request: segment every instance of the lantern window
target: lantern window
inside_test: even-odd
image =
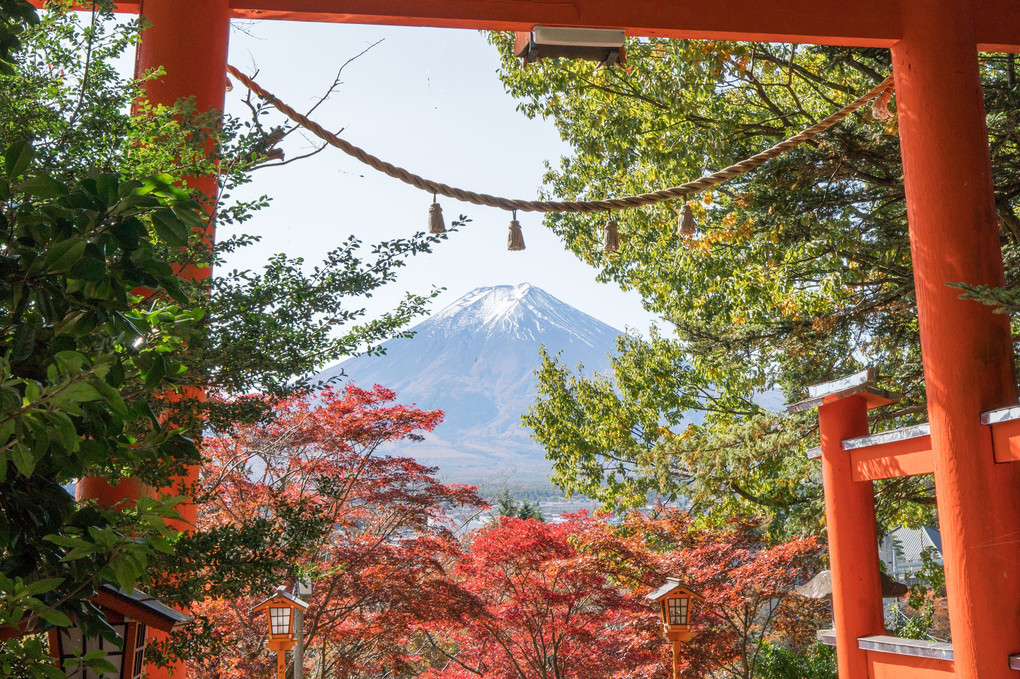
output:
[[[61,629],[59,633],[59,653],[61,664],[67,677],[71,679],[116,679],[120,677],[123,663],[123,647],[102,638],[84,639],[80,629],[76,627]],[[93,650],[103,650],[106,654],[105,659],[116,668],[113,672],[96,673],[81,666],[78,659],[87,652]],[[127,624],[113,624],[112,626],[120,638],[124,640]]]
[[[689,616],[689,598],[672,598],[668,600],[669,617],[671,625],[687,625]]]
[[[289,607],[270,607],[270,613],[271,635],[289,635],[291,631],[291,619],[292,609]]]

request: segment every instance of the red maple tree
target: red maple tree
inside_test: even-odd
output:
[[[576,679],[592,677],[623,679],[651,679],[662,675],[655,641],[656,625],[644,602],[610,578],[591,557],[578,550],[572,541],[584,519],[549,525],[536,520],[499,517],[498,522],[474,534],[452,575],[470,602],[441,627],[425,632],[434,645],[436,665],[422,677],[433,679]]]
[[[683,676],[751,679],[757,674],[762,646],[766,641],[799,651],[812,643],[815,631],[824,625],[828,612],[826,604],[794,595],[792,589],[818,572],[821,546],[813,536],[772,544],[761,528],[760,521],[734,518],[723,527],[704,527],[685,512],[669,508],[650,515],[633,512],[616,528],[600,521],[585,521],[573,540],[594,562],[594,567],[642,595],[661,584],[666,577],[676,577],[690,589],[706,598],[693,617],[694,639],[681,645],[680,668]],[[663,666],[670,666],[669,643],[660,639]]]
[[[759,652],[766,641],[799,650],[809,644],[825,607],[791,594],[791,589],[811,576],[818,567],[819,543],[811,537],[771,545],[755,521],[734,520],[724,527],[704,527],[679,510],[661,510],[652,515],[631,512],[622,522],[611,522],[608,515],[576,514],[556,526],[508,517],[474,535],[452,575],[462,594],[446,597],[459,603],[459,612],[425,626],[426,639],[433,645],[432,666],[423,679],[567,679],[594,677],[609,679],[665,679],[672,676],[670,645],[661,635],[658,607],[650,605],[643,597],[667,577],[677,577],[706,598],[694,621],[696,636],[681,648],[680,668],[683,677],[750,678],[757,675]]]
[[[266,550],[278,549],[289,540],[288,532],[300,525],[303,553],[286,576],[311,580],[314,588],[304,625],[307,676],[344,678],[407,674],[418,659],[413,630],[454,605],[435,606],[435,598],[448,588],[445,567],[459,555],[451,511],[479,510],[485,506],[472,487],[438,483],[434,470],[407,458],[376,454],[383,443],[418,437],[441,422],[442,413],[392,405],[395,393],[377,386],[371,391],[349,386],[341,392],[329,390],[275,404],[276,416],[270,424],[244,427],[206,443],[203,476],[206,498],[200,518],[202,528],[261,521],[270,526]],[[193,609],[211,622],[220,648],[195,668],[197,678],[273,676],[274,661],[265,650],[265,621],[251,614],[251,607],[270,592],[252,592],[247,597],[208,600]]]
[[[670,575],[707,597],[695,621],[697,635],[681,649],[683,676],[754,677],[760,648],[766,640],[795,648],[808,643],[819,609],[788,594],[815,571],[819,546],[813,538],[770,545],[757,523],[735,520],[725,527],[703,527],[682,511],[662,510],[652,516],[635,513],[614,524],[605,516],[574,515],[558,525],[504,517],[460,542],[455,534],[450,511],[476,511],[485,505],[471,487],[439,484],[433,470],[410,459],[376,454],[384,443],[419,436],[435,427],[443,415],[392,404],[396,394],[379,386],[370,391],[352,387],[274,404],[278,416],[269,424],[245,427],[207,442],[202,482],[206,492],[201,519],[202,529],[263,522],[265,555],[279,559],[298,553],[279,577],[312,579],[315,587],[305,624],[307,676],[336,678],[511,679],[665,679],[671,676],[669,645],[661,636],[657,610],[642,597]],[[193,609],[210,622],[220,647],[193,668],[198,679],[272,676],[274,662],[264,648],[265,622],[250,613],[254,604],[269,593],[263,589],[228,599],[211,598]]]

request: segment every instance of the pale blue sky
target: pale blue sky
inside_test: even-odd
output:
[[[317,121],[373,154],[425,176],[471,190],[522,198],[536,198],[546,159],[554,162],[568,150],[550,121],[530,121],[515,110],[516,102],[504,92],[497,76],[498,57],[483,35],[474,31],[282,22],[239,22],[231,32],[230,63],[249,73],[257,66],[259,83],[299,109],[310,105],[332,81],[339,65],[377,40],[383,42],[345,69],[341,88],[313,114]],[[269,253],[284,252],[313,262],[352,233],[368,242],[404,236],[425,228],[431,196],[374,171],[332,148],[314,157],[285,167],[260,170],[247,193],[271,194],[273,205],[243,227],[246,232],[263,236],[263,243],[234,258],[233,266],[255,268]],[[425,292],[433,284],[449,289],[433,306],[436,311],[475,287],[530,282],[614,327],[646,330],[652,317],[641,308],[639,296],[596,283],[594,270],[575,259],[541,223],[541,214],[519,214],[528,250],[514,253],[506,251],[508,213],[440,198],[447,222],[462,212],[474,221],[431,256],[414,258],[393,287],[370,301],[374,310],[389,308],[405,289]],[[228,110],[241,115],[242,86],[228,94]],[[289,155],[311,147],[311,142],[288,140]]]

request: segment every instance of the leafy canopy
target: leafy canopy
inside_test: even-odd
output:
[[[306,581],[313,588],[304,628],[309,676],[350,677],[412,676],[416,661],[415,629],[432,623],[444,611],[445,565],[460,554],[453,517],[479,512],[484,505],[472,487],[442,484],[435,479],[435,470],[407,458],[386,456],[380,448],[394,441],[419,438],[441,422],[441,411],[424,411],[392,403],[397,395],[381,386],[368,391],[349,385],[341,392],[331,389],[274,403],[277,416],[271,424],[243,425],[206,442],[202,480],[200,532],[215,538],[204,545],[209,557],[177,563],[179,580],[202,590],[182,597],[186,600],[206,599],[192,610],[207,624],[197,678],[268,676],[276,670],[264,644],[265,624],[262,614],[252,615],[251,608],[280,582]],[[258,548],[266,557],[255,559],[232,538],[252,531],[263,536]],[[240,592],[227,578],[244,575]],[[166,595],[180,595],[180,588],[167,587]],[[196,646],[194,634],[185,640]]]
[[[622,247],[616,254],[601,251],[602,215],[552,214],[546,222],[572,253],[597,269],[599,279],[640,293],[647,309],[661,316],[663,328],[646,338],[621,338],[611,374],[587,378],[548,355],[541,370],[539,398],[524,420],[554,462],[557,482],[568,492],[582,492],[611,505],[640,506],[649,492],[690,499],[697,509],[725,517],[739,511],[769,514],[777,531],[820,530],[821,496],[818,475],[802,452],[818,442],[814,419],[778,413],[781,402],[801,399],[809,385],[875,366],[904,399],[876,416],[878,429],[923,419],[925,402],[896,119],[877,120],[864,110],[780,158],[688,201],[700,223],[695,236],[679,236],[676,226],[680,202],[618,213]],[[572,152],[546,170],[546,193],[566,199],[615,197],[675,185],[746,158],[803,129],[880,82],[892,70],[887,50],[652,39],[630,40],[626,68],[595,69],[590,63],[551,60],[522,69],[505,35],[492,36],[504,60],[500,77],[525,114],[553,120]],[[1008,286],[1017,280],[1020,113],[1013,58],[984,54],[981,65]],[[879,512],[883,523],[932,521],[934,502],[931,479],[917,477],[878,484]]]
[[[151,573],[180,558],[201,559],[216,533],[181,535],[165,522],[177,516],[178,490],[160,492],[200,459],[199,438],[239,423],[270,419],[272,400],[250,395],[257,390],[280,398],[304,387],[308,375],[324,364],[401,332],[435,292],[411,295],[389,314],[370,319],[358,299],[392,281],[407,257],[428,252],[445,237],[422,234],[366,247],[354,238],[338,244],[316,268],[280,254],[259,271],[232,271],[198,281],[193,273],[220,263],[222,255],[255,240],[244,235],[213,244],[213,224],[243,223],[268,200],[239,203],[229,197],[234,188],[248,181],[269,152],[262,126],[197,109],[191,100],[160,107],[144,101],[144,83],[159,72],[141,74],[138,80],[121,78],[113,64],[138,42],[139,22],[114,22],[108,2],[98,3],[89,14],[72,12],[70,2],[53,2],[39,22],[24,2],[0,3],[0,390],[0,628],[3,640],[23,632],[77,624],[89,635],[113,633],[89,599],[99,585],[151,587]],[[153,492],[130,507],[105,508],[93,502],[76,503],[65,487],[82,477],[137,478]],[[8,641],[0,649],[0,667],[16,676],[56,676],[39,643]],[[255,529],[233,538],[250,560],[271,559],[257,549],[264,536]],[[201,195],[183,177],[218,176],[218,195]],[[222,574],[237,587],[248,563],[236,560],[237,578]],[[200,598],[203,588],[181,582],[182,591]],[[102,658],[90,658],[94,670],[102,670]]]

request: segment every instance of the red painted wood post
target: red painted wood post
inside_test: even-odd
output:
[[[970,0],[901,0],[903,37],[893,48],[910,235],[935,472],[956,671],[961,679],[991,679],[1017,676],[1008,669],[1007,655],[1020,649],[1020,469],[1015,464],[994,464],[990,432],[978,422],[981,411],[1016,402],[1016,384],[1008,319],[973,301],[958,300],[959,290],[947,287],[945,282],[1002,285],[1003,269],[993,197],[988,144]]]
[[[198,110],[222,110],[224,104],[229,26],[229,0],[144,0],[141,7],[142,16],[152,25],[143,32],[136,59],[136,76],[155,67],[163,67],[167,73],[146,85],[147,98],[154,104],[172,104],[181,98],[194,96]],[[77,489],[78,499],[97,499],[107,504],[134,499],[152,491],[133,479],[126,479],[112,487],[104,479],[81,479]],[[146,666],[146,676],[152,679],[187,679],[187,668],[181,663],[171,667]],[[212,197],[218,192],[215,178],[206,177],[189,180],[189,184]],[[195,522],[196,508],[190,504],[180,509],[185,525]],[[210,276],[208,269],[186,271],[196,279]],[[184,484],[197,479],[197,467],[185,475]]]
[[[136,76],[150,69],[162,66],[167,73],[146,85],[146,95],[151,103],[171,105],[179,99],[194,96],[198,110],[222,110],[225,99],[226,71],[229,30],[229,0],[143,0],[142,16],[152,25],[143,32],[136,59]],[[76,492],[79,499],[97,499],[109,506],[123,500],[135,499],[151,491],[133,479],[126,479],[112,486],[103,479],[86,477],[79,482]],[[191,178],[188,183],[211,197],[217,193],[216,179],[211,177]],[[211,275],[208,269],[191,269],[185,273],[198,279]],[[184,508],[185,520],[194,521],[196,511],[191,506]]]
[[[850,454],[841,448],[842,440],[868,435],[867,402],[859,395],[853,395],[819,406],[818,412],[821,441],[822,473],[826,512],[827,537],[832,583],[832,595],[839,679],[869,679],[867,653],[857,647],[858,637],[884,634],[884,628],[873,485],[871,481],[853,482]]]
[[[162,68],[166,73],[146,84],[146,96],[152,104],[172,105],[180,99],[194,97],[197,112],[212,110],[223,111],[227,79],[226,72],[230,22],[229,0],[142,0],[141,15],[150,25],[142,34],[135,66],[136,78],[151,69]],[[187,178],[188,184],[210,197],[216,196],[218,190],[216,177]],[[179,528],[186,530],[197,519],[197,510],[193,504],[188,503],[178,508],[183,521]],[[212,275],[208,268],[188,267],[180,275],[197,281]],[[178,485],[186,489],[197,481],[199,470],[192,467]],[[166,488],[161,491],[185,494],[174,488]],[[209,232],[206,237],[212,241],[215,233]]]

